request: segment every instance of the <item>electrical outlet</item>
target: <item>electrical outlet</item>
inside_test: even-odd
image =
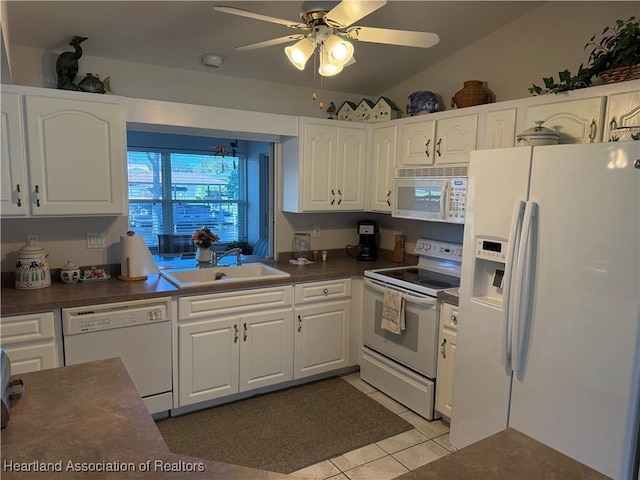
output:
[[[27,234],[26,237],[26,243],[39,243],[39,236],[36,234]]]
[[[318,238],[321,236],[320,231],[320,226],[314,226],[313,229],[313,238]]]

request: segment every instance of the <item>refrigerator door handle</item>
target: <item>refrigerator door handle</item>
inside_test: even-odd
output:
[[[531,268],[532,255],[531,254],[533,238],[532,237],[534,219],[537,214],[537,204],[530,200],[526,205],[517,264],[517,274],[515,286],[515,300],[514,309],[516,312],[514,319],[512,337],[512,370],[517,373],[523,369],[525,336],[528,329],[530,288]]]
[[[513,321],[510,312],[513,272],[517,254],[525,208],[525,201],[517,201],[514,207],[510,227],[508,239],[507,255],[505,261],[504,288],[503,292],[502,315],[503,334],[502,337],[502,364],[505,368],[510,366],[511,360],[512,325]]]
[[[446,220],[448,216],[448,210],[447,208],[449,196],[449,180],[444,180],[442,184],[441,190],[440,201],[440,215],[443,220]]]

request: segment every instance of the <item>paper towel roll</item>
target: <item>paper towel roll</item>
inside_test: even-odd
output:
[[[124,235],[120,237],[121,253],[121,276],[124,277],[134,278],[159,273],[159,269],[142,237],[135,235]]]

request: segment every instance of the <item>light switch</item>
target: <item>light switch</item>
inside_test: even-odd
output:
[[[95,233],[87,232],[87,249],[94,249],[105,248],[106,244],[105,235],[104,233]]]

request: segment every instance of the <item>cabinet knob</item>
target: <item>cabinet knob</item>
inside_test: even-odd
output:
[[[390,200],[390,196],[392,192],[393,191],[389,190],[386,196],[387,198],[386,203],[389,205],[387,206],[391,206]]]
[[[454,314],[452,314],[450,318],[451,321],[455,324],[457,324],[457,316]]]
[[[298,327],[297,331],[300,332],[302,328],[302,322],[301,315],[299,315],[297,316],[298,320]]]
[[[237,343],[239,338],[238,332],[239,334],[239,332],[237,324],[235,324],[234,327],[235,334],[234,343]]]
[[[243,325],[244,329],[243,340],[244,341],[246,342],[247,338],[247,326],[246,321]]]
[[[342,202],[342,193],[340,189],[338,191],[339,197],[338,204],[339,206]]]
[[[440,149],[442,138],[438,139],[437,145],[436,152],[439,158],[441,155]]]
[[[446,358],[446,339],[444,339],[440,346],[440,351],[443,358]]]
[[[39,187],[37,184],[35,187],[35,192],[36,206],[39,207],[40,207]]]
[[[323,291],[323,293],[326,297],[329,293],[329,292],[327,288],[326,287]]]
[[[20,207],[22,206],[21,193],[20,184],[18,184],[17,183],[16,188],[17,206]]]
[[[428,158],[430,156],[429,151],[429,144],[430,146],[431,138],[430,140],[429,138],[425,144],[425,153]]]
[[[331,205],[334,205],[335,201],[335,193],[333,189],[331,191],[332,197],[333,197],[331,201]]]

